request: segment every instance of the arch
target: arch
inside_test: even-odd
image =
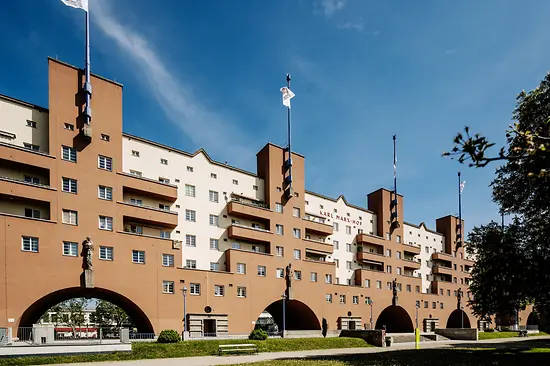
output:
[[[446,328],[471,328],[470,320],[469,319],[467,315],[463,310],[459,309],[455,309],[449,316],[449,317],[447,321]]]
[[[133,321],[139,333],[154,333],[153,326],[144,312],[133,302],[129,299],[115,292],[106,289],[98,288],[87,288],[73,287],[55,291],[37,300],[24,311],[20,319],[19,324],[19,328],[27,327],[31,327],[38,322],[40,318],[45,312],[58,303],[75,298],[95,298],[107,301],[123,309]]]
[[[538,315],[536,312],[531,312],[528,317],[526,325],[531,326],[536,325],[540,325],[540,323]]]
[[[391,305],[385,308],[379,316],[376,322],[375,329],[382,329],[386,326],[386,332],[391,333],[409,333],[414,332],[413,322],[406,310],[400,306]]]
[[[285,314],[286,319],[285,330],[321,330],[320,322],[315,314],[308,305],[298,300],[286,300],[285,305],[286,309]],[[277,300],[265,308],[265,311],[271,314],[276,323],[278,328],[282,331],[283,309],[282,300]]]

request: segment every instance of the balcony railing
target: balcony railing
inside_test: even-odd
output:
[[[177,214],[177,212],[152,206],[142,204],[134,202],[128,201],[122,201],[122,203],[130,205],[137,207],[140,207],[157,211],[162,212],[170,213],[173,214]]]
[[[9,181],[16,183],[30,185],[30,186],[34,186],[42,188],[50,189],[52,188],[48,185],[39,183],[30,182],[23,179],[11,178],[13,177],[0,176],[0,180]]]
[[[232,226],[248,229],[254,230],[267,233],[272,233],[269,230],[256,227],[249,226],[241,224],[236,223],[232,223],[231,227]]]
[[[269,205],[263,202],[250,200],[239,197],[232,197],[230,202],[234,202],[249,206],[254,207],[265,209],[269,209]]]
[[[158,235],[145,234],[141,232],[137,232],[130,230],[132,229],[126,229],[126,228],[122,231],[117,231],[118,233],[122,233],[126,234],[139,236],[143,237],[156,238],[158,239],[173,240],[169,237]]]

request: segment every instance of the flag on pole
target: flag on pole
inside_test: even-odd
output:
[[[61,0],[65,5],[76,8],[84,10],[84,11],[88,12],[88,0]]]
[[[462,181],[460,184],[460,193],[462,193],[465,186],[466,181]]]
[[[296,95],[287,87],[283,87],[279,90],[282,92],[282,99],[283,105],[289,108],[290,110],[291,106],[290,100]]]

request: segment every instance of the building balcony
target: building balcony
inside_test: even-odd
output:
[[[417,275],[407,273],[403,273],[402,276],[412,279],[419,280],[421,281],[422,279],[422,277]]]
[[[322,222],[312,220],[310,214],[306,214],[306,215],[311,218],[307,218],[303,217],[304,225],[306,232],[311,232],[317,234],[321,236],[328,236],[333,234],[333,226]]]
[[[47,185],[37,183],[27,182],[23,180],[5,177],[0,177],[0,194],[3,195],[23,198],[31,200],[46,202],[53,202],[57,196],[57,190]]]
[[[318,240],[308,239],[304,239],[306,238],[303,239],[306,250],[307,251],[312,251],[313,253],[317,253],[325,255],[331,255],[333,252],[333,245]]]
[[[121,172],[117,172],[121,180],[121,184],[125,193],[135,192],[136,194],[151,197],[163,201],[172,203],[176,201],[178,197],[177,186],[161,182],[157,180],[141,177],[127,173]]]
[[[431,255],[432,260],[437,260],[449,262],[452,262],[454,258],[451,254],[440,252],[436,252]]]
[[[129,202],[117,201],[118,204],[123,216],[131,220],[136,220],[147,225],[160,226],[164,228],[174,229],[178,224],[178,216],[177,212],[169,211],[153,207],[141,205]]]
[[[8,144],[0,142],[0,159],[38,167],[45,168],[49,170],[53,167],[56,161],[55,157],[50,155],[46,153],[30,150],[16,145]]]
[[[370,235],[364,233],[360,233],[356,235],[356,241],[358,245],[361,244],[367,244],[375,246],[380,247],[382,251],[384,250],[384,246],[388,243],[384,239],[384,238],[378,236]]]
[[[227,208],[228,215],[253,220],[258,219],[269,220],[271,216],[272,212],[267,205],[262,203],[258,201],[248,200],[241,197],[232,197],[231,201],[228,203]]]
[[[421,252],[421,248],[418,246],[412,245],[402,242],[401,244],[401,248],[405,253],[409,253],[413,255],[419,255]]]
[[[403,267],[406,269],[418,270],[421,268],[421,264],[419,260],[401,258],[401,259],[403,262]]]
[[[452,269],[453,268],[440,265],[438,265],[434,264],[432,267],[432,272],[433,274],[448,275],[452,275]]]
[[[234,223],[227,229],[228,233],[228,237],[232,239],[243,240],[248,242],[252,242],[268,244],[271,243],[273,233],[268,230],[257,228],[252,227]]]
[[[383,266],[384,264],[385,256],[381,253],[372,252],[358,251],[357,254],[357,261],[369,264],[381,265]]]

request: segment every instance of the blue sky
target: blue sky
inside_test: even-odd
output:
[[[124,84],[124,131],[188,151],[204,147],[213,158],[255,172],[255,153],[268,141],[282,145],[286,142],[286,113],[279,96],[287,72],[292,73],[293,105],[293,147],[306,157],[307,189],[334,197],[343,193],[350,202],[364,206],[366,194],[380,187],[392,187],[392,134],[398,137],[398,189],[405,197],[405,220],[435,228],[434,218],[457,212],[457,171],[461,169],[467,182],[463,197],[463,210],[467,228],[498,218],[497,208],[491,201],[489,185],[495,168],[472,169],[440,156],[443,151],[452,148],[452,137],[467,124],[501,143],[519,91],[535,88],[548,70],[550,55],[550,2],[543,0],[444,1],[296,0],[262,1],[251,0],[160,0],[90,0],[93,72]],[[59,0],[4,1],[0,13],[0,31],[4,36],[0,66],[0,93],[47,107],[47,55],[83,67],[84,47],[84,12],[64,6]]]

